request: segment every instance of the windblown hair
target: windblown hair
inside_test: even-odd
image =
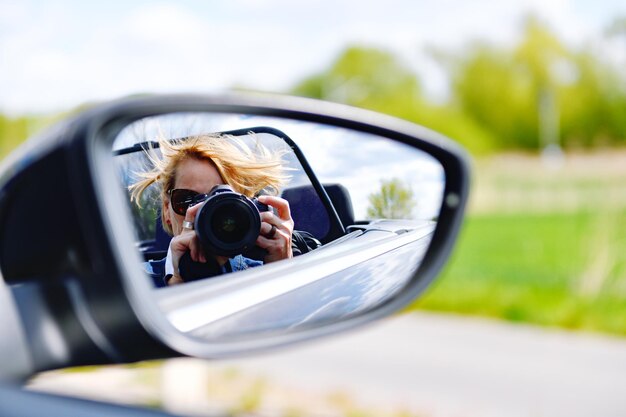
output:
[[[272,152],[256,140],[253,148],[240,139],[231,135],[216,135],[208,134],[173,140],[158,138],[160,154],[153,149],[145,150],[154,169],[137,173],[139,180],[135,183],[129,186],[131,193],[131,199],[141,208],[140,197],[149,186],[157,183],[160,187],[160,197],[162,202],[169,198],[167,193],[175,186],[177,170],[181,162],[188,159],[194,159],[211,163],[215,166],[224,182],[237,192],[251,198],[258,194],[262,189],[265,194],[277,195],[281,186],[288,180],[289,176],[285,174],[282,159],[284,152]],[[161,216],[164,230],[172,235],[171,225],[166,224],[162,211]]]

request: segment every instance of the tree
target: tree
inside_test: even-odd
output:
[[[510,51],[501,49],[487,44],[478,43],[469,46],[461,56],[449,56],[445,63],[451,75],[452,93],[455,104],[461,108],[461,112],[467,115],[493,134],[497,141],[497,147],[504,148],[526,147],[531,148],[536,147],[537,137],[536,115],[532,82],[527,73],[516,68]]]
[[[539,109],[547,106],[554,114],[555,100],[555,92],[559,82],[554,75],[554,69],[557,64],[567,62],[569,55],[562,43],[537,19],[531,16],[525,22],[523,36],[519,44],[512,49],[504,48],[482,43],[475,43],[466,48],[464,54],[444,56],[443,63],[451,74],[452,92],[457,104],[481,125],[493,133],[502,148],[525,148],[536,149],[540,144],[541,121],[545,123],[545,117],[538,117]],[[554,122],[555,114],[549,121]]]
[[[421,98],[421,88],[415,73],[393,54],[380,49],[353,46],[346,49],[336,60],[329,69],[306,79],[300,83],[292,90],[294,94],[343,103],[378,111],[412,120],[423,104]]]
[[[547,25],[532,16],[526,19],[520,42],[511,49],[484,43],[474,43],[465,48],[463,53],[456,54],[437,51],[436,57],[448,71],[451,79],[454,104],[479,125],[495,137],[500,148],[505,149],[524,148],[537,149],[550,143],[560,143],[565,147],[607,145],[624,143],[626,136],[626,82],[621,69],[613,68],[605,57],[587,47],[577,51],[569,48],[552,33]],[[618,34],[621,27],[618,21],[614,26],[613,32]]]
[[[379,192],[373,193],[368,196],[370,204],[367,210],[367,214],[368,218],[405,219],[412,219],[412,211],[416,204],[413,193],[410,187],[404,185],[401,180],[393,177],[391,180],[381,180],[381,188]]]
[[[291,90],[292,94],[339,102],[388,114],[420,124],[438,131],[456,140],[476,153],[484,153],[493,149],[495,140],[490,133],[469,116],[453,107],[429,104],[423,96],[419,79],[416,73],[390,52],[374,48],[351,46],[341,53],[328,69],[305,79]]]
[[[291,91],[296,94],[344,103],[385,113],[426,126],[458,141],[474,154],[487,153],[497,150],[521,149],[536,150],[552,144],[573,148],[626,144],[626,79],[622,66],[600,49],[587,46],[573,48],[561,40],[546,23],[530,15],[524,20],[520,40],[513,46],[505,46],[484,42],[470,42],[460,52],[431,47],[431,56],[440,62],[449,75],[450,95],[448,102],[429,102],[423,93],[417,74],[389,51],[355,46],[347,48],[327,69],[304,80]],[[622,37],[626,32],[626,19],[620,17],[607,30],[607,36]]]

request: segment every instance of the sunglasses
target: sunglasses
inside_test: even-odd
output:
[[[207,199],[210,194],[201,194],[191,190],[185,189],[170,189],[167,193],[169,194],[172,207],[175,213],[184,216],[186,213],[188,208]]]

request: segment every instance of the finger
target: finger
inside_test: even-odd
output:
[[[198,262],[206,262],[206,258],[203,250],[195,232],[187,230],[172,239],[171,245],[174,266],[176,267],[179,259],[186,252],[190,252],[190,255],[193,261]]]
[[[184,220],[182,224],[182,231],[184,232],[194,230],[195,226],[194,227],[194,222],[186,220]]]
[[[275,224],[274,225],[278,226],[282,223],[281,219],[272,212],[270,211],[266,211],[268,212],[262,212],[260,213],[260,217],[262,222],[270,225]]]
[[[277,227],[286,226],[288,227],[294,224],[293,219],[290,218],[286,219],[282,218],[270,211],[265,212],[261,212],[260,215],[262,221],[267,223],[276,225]]]
[[[288,238],[276,238],[279,234],[283,236],[285,235],[277,231],[275,237],[272,239],[262,235],[259,235],[255,243],[260,247],[269,251],[270,252],[279,252],[284,251],[287,246],[290,245]]]
[[[260,234],[257,239],[257,242],[261,241],[260,242],[265,245],[265,244],[274,246],[278,248],[285,248],[291,246],[291,235],[288,231],[284,231],[277,228],[276,229],[274,236],[270,237],[266,235]],[[264,250],[268,248],[263,246]]]
[[[203,203],[199,203],[195,205],[188,208],[187,212],[186,212],[184,221],[187,221],[192,223],[193,224],[198,211],[201,207]]]
[[[262,203],[274,207],[278,212],[278,216],[283,220],[291,220],[290,208],[288,201],[280,197],[274,196],[264,195],[257,198]]]
[[[194,236],[196,232],[186,231],[173,238],[172,239],[170,244],[173,254],[180,256],[189,249],[190,243]]]
[[[261,235],[270,239],[271,239],[276,235],[278,228],[277,226],[272,223],[264,222],[261,223],[261,228],[260,235]]]
[[[269,239],[260,235],[255,242],[257,246],[266,250],[267,254],[264,259],[265,262],[272,262],[293,257],[290,239],[281,232],[276,232],[278,236],[280,233],[281,239]]]
[[[271,233],[271,226],[274,225],[277,229],[277,231],[281,231],[287,236],[291,237],[294,228],[294,224],[293,220],[282,220],[276,216],[268,212],[264,213],[261,213],[261,218],[262,222],[261,227],[261,233],[268,237]]]
[[[267,250],[274,245],[274,243],[272,239],[268,239],[268,238],[262,235],[259,235],[256,240],[255,244],[260,247]]]
[[[193,230],[194,230],[194,221],[198,211],[201,207],[203,203],[199,203],[187,209],[187,211],[183,223],[183,234],[188,234],[189,238],[187,242],[189,251],[191,257],[194,262],[200,262],[205,263],[206,261],[203,251],[196,234]]]
[[[202,249],[195,233],[193,237],[190,241],[189,248],[191,257],[194,262],[201,262],[202,256]]]

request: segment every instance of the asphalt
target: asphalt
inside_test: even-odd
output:
[[[134,404],[159,404],[165,409],[185,415],[222,415],[224,410],[240,409],[247,401],[244,397],[258,394],[258,381],[264,381],[266,398],[257,415],[285,415],[290,408],[307,410],[296,415],[329,417],[356,415],[388,417],[412,416],[427,417],[565,417],[589,416],[608,417],[626,416],[626,339],[562,331],[474,318],[423,313],[412,313],[382,321],[365,329],[247,359],[206,361],[183,358],[170,360],[148,367],[116,366],[99,368],[91,372],[72,372],[56,371],[40,374],[28,384],[29,388],[101,400]],[[350,401],[351,412],[335,405],[329,408],[328,398],[339,393]]]
[[[260,375],[274,383],[311,391],[344,392],[360,404],[375,407],[392,407],[422,416],[469,417],[478,416],[485,417],[626,416],[626,339],[517,325],[481,319],[423,313],[399,316],[351,333],[249,359],[222,361],[219,366],[234,367],[249,374]]]

